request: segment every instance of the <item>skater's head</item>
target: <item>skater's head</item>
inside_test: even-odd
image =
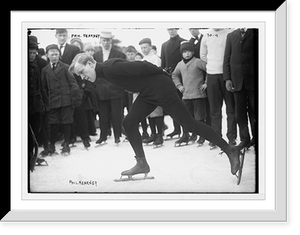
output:
[[[180,47],[180,51],[184,60],[188,60],[192,58],[194,55],[194,51],[195,49],[193,43],[192,43],[188,41],[183,41],[185,42],[182,42]]]
[[[87,80],[93,82],[96,80],[96,72],[95,70],[96,66],[96,62],[93,58],[93,57],[85,53],[78,53],[74,58],[70,66],[69,67],[69,72],[73,74],[75,74],[79,76],[84,80]]]

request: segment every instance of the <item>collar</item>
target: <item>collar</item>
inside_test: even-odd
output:
[[[63,48],[66,46],[67,42],[65,42],[65,43],[61,45],[57,44],[58,46],[58,48],[64,47]]]
[[[170,40],[174,41],[173,40],[175,41],[176,40],[179,38],[179,34],[177,34],[177,35],[173,37],[170,37]]]

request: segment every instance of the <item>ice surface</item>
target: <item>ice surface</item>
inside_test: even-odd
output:
[[[122,142],[118,145],[115,144],[113,136],[106,140],[108,144],[95,148],[95,142],[99,137],[99,129],[97,129],[98,136],[92,136],[91,146],[88,151],[84,147],[82,142],[76,142],[77,147],[71,148],[71,154],[67,156],[58,155],[45,158],[49,166],[37,166],[34,172],[30,173],[30,188],[31,192],[88,192],[111,193],[128,193],[132,192],[143,193],[147,192],[156,193],[209,193],[246,192],[250,193],[255,191],[256,161],[253,147],[246,152],[243,172],[243,176],[240,186],[237,185],[237,178],[230,173],[230,165],[226,154],[220,155],[220,148],[210,150],[207,141],[200,147],[196,144],[174,148],[174,144],[177,139],[167,140],[162,147],[154,149],[152,145],[145,145],[144,148],[149,165],[151,169],[149,176],[154,176],[155,180],[146,180],[126,182],[114,182],[113,180],[119,178],[122,171],[129,169],[135,165],[134,153],[129,142]],[[166,115],[165,121],[169,128],[165,131],[165,135],[173,131],[172,119]],[[56,149],[59,153],[61,143],[57,141]],[[224,119],[223,117],[223,126],[227,126]],[[150,127],[147,132],[150,134]]]

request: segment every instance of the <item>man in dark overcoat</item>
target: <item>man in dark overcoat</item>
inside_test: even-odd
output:
[[[177,64],[182,60],[182,56],[180,52],[180,48],[181,42],[186,41],[188,41],[187,40],[180,37],[178,33],[178,28],[167,28],[168,32],[170,36],[170,39],[162,44],[161,51],[161,67],[168,70],[168,71],[173,72]],[[178,135],[178,137],[181,133],[181,129],[180,126],[177,122],[173,120],[174,130],[173,132],[167,135],[168,136],[172,138],[173,136]],[[178,94],[181,99],[182,95],[180,91],[177,91]]]
[[[227,90],[233,92],[235,101],[236,119],[239,127],[241,140],[240,147],[248,147],[255,144],[257,133],[257,117],[258,73],[258,29],[252,29],[240,28],[228,34],[226,44],[224,59],[223,77],[226,82],[226,86]],[[248,126],[248,114],[252,130],[253,139],[250,142],[250,136]]]

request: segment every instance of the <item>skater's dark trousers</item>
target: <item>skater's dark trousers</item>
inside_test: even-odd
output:
[[[227,145],[226,141],[209,126],[203,123],[196,121],[192,116],[188,110],[175,92],[162,100],[158,101],[156,105],[154,101],[147,100],[147,98],[140,96],[136,99],[132,106],[128,115],[124,118],[123,123],[124,128],[127,134],[128,139],[134,151],[137,158],[145,158],[145,154],[143,149],[142,144],[141,136],[139,130],[139,123],[153,111],[157,106],[161,106],[168,114],[186,130],[193,133],[203,137],[209,141],[214,143],[222,149]]]

